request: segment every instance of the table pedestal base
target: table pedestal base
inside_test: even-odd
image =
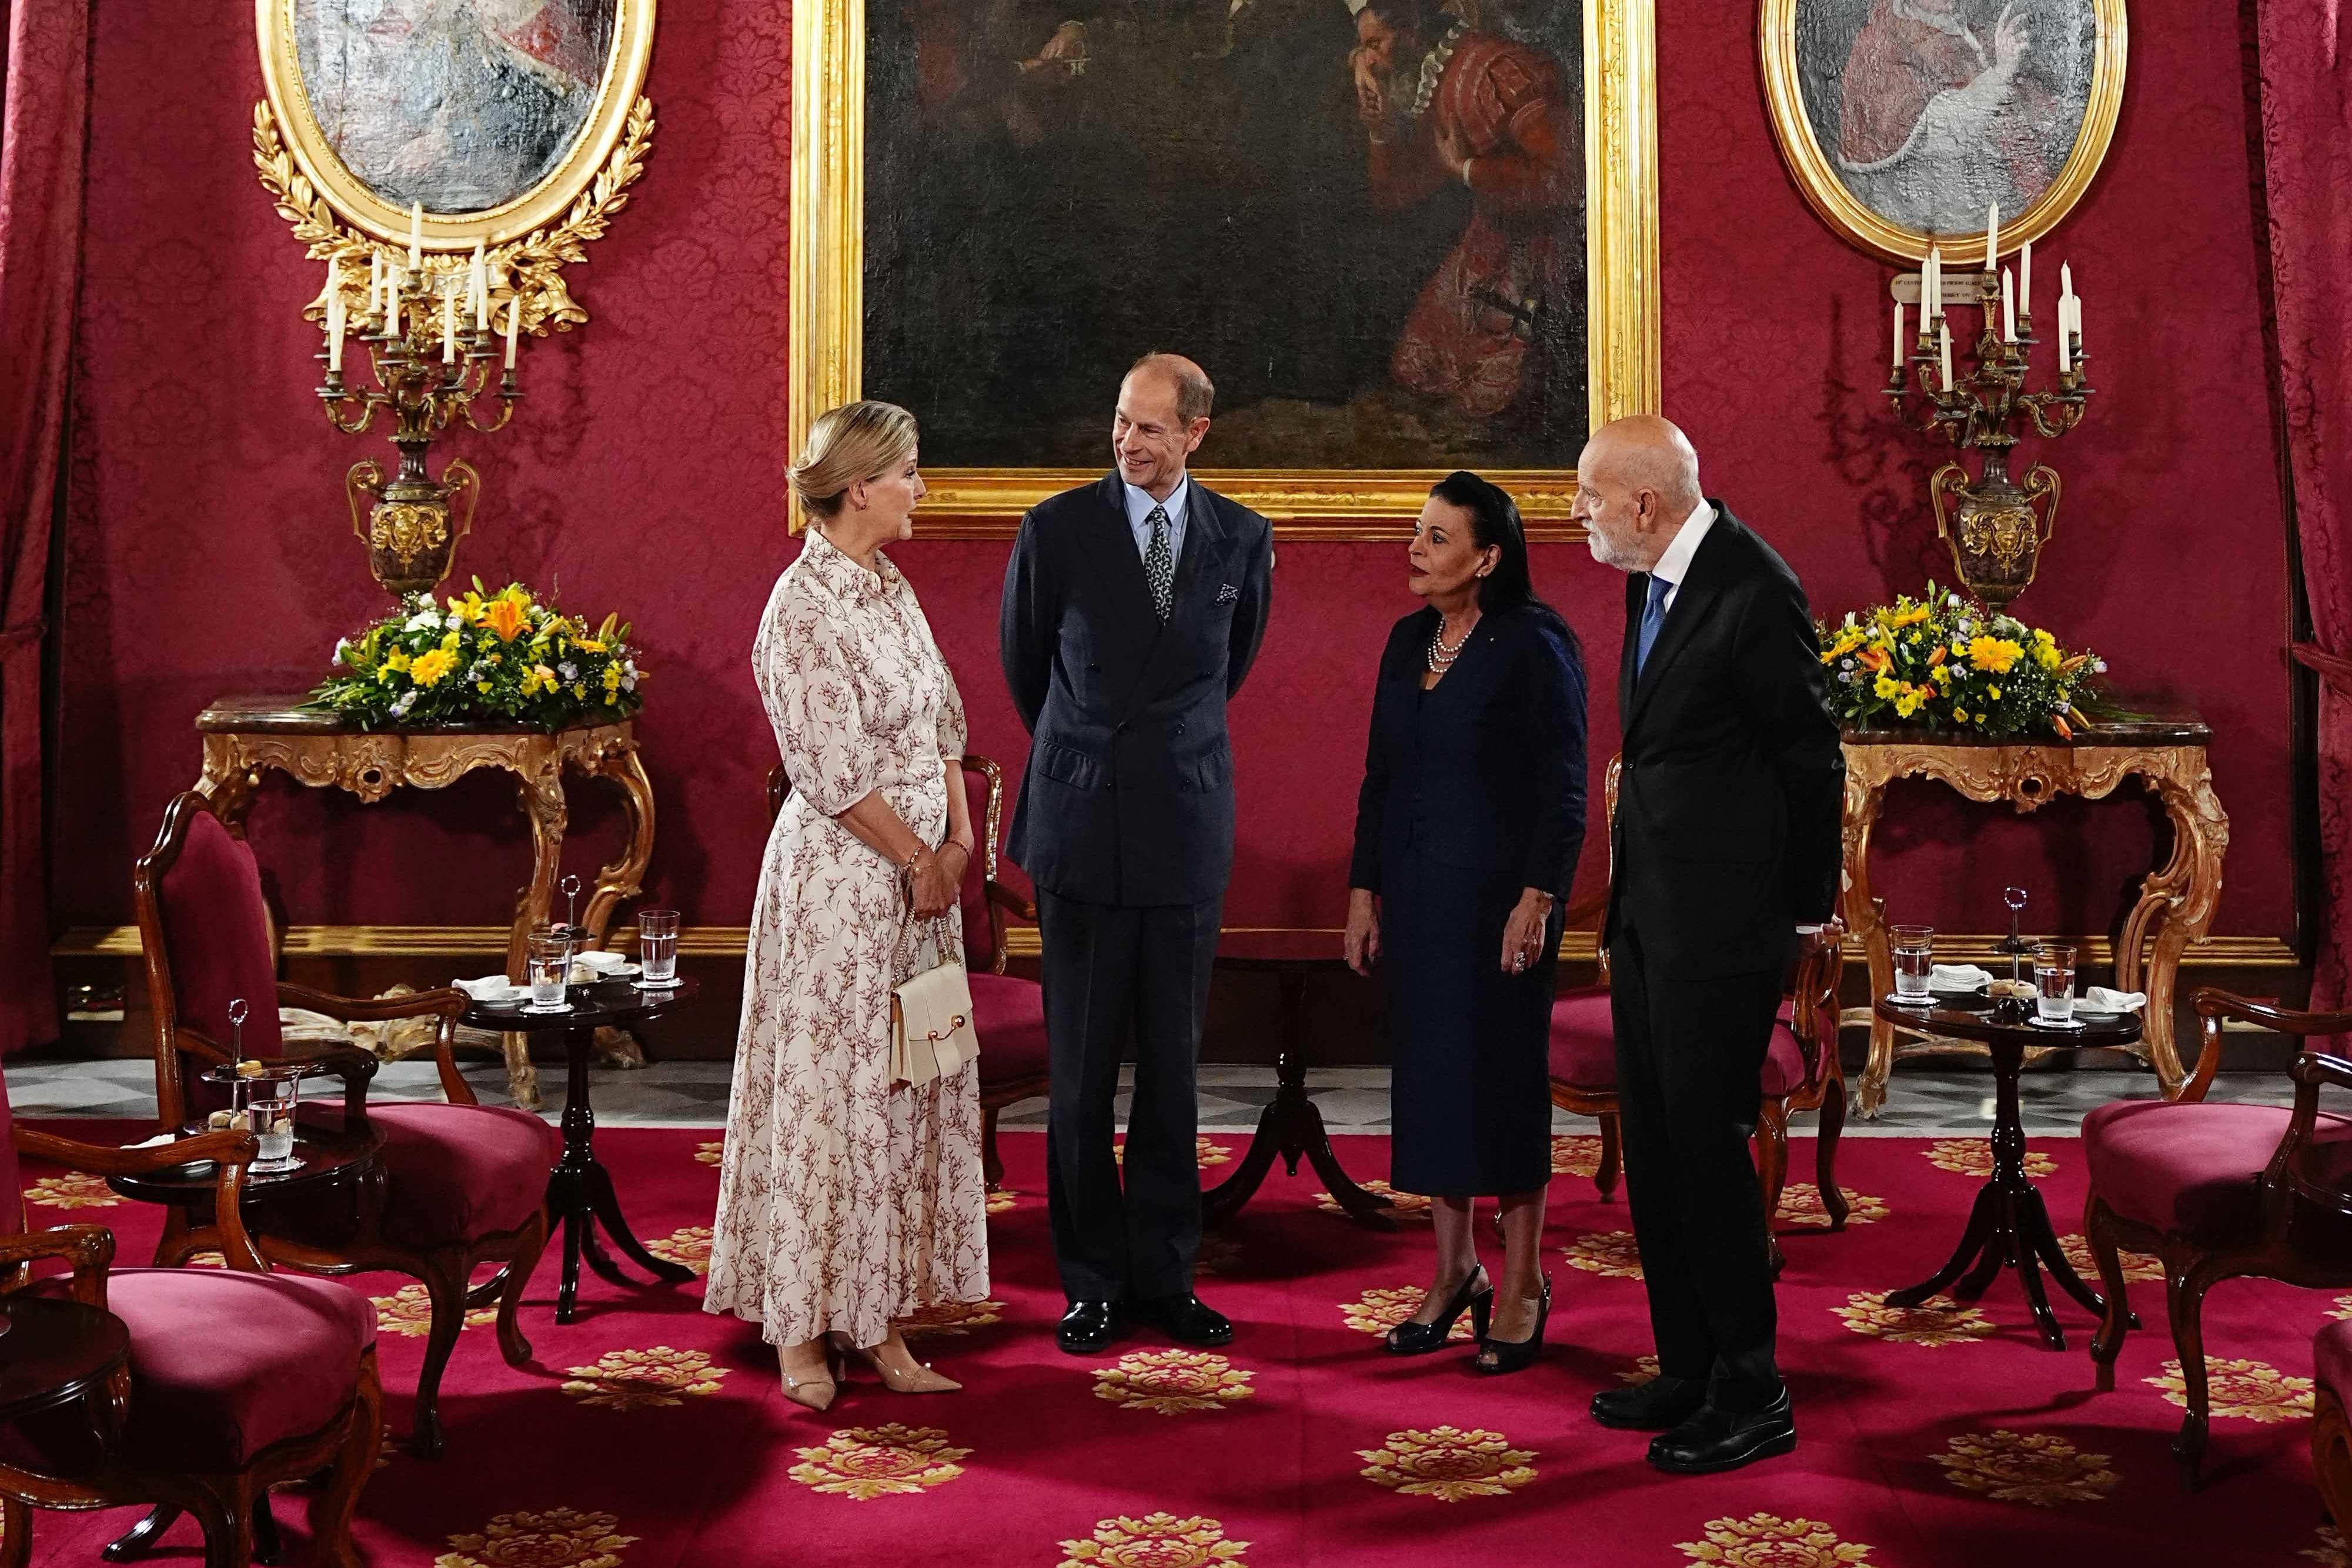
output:
[[[184,1511],[175,1505],[159,1505],[124,1534],[102,1549],[100,1555],[104,1561],[117,1563],[139,1560],[151,1553]],[[268,1492],[265,1490],[254,1499],[252,1519],[252,1562],[266,1568],[275,1568],[284,1562],[284,1552],[272,1512]]]
[[[695,1277],[691,1269],[654,1257],[634,1235],[622,1213],[610,1176],[593,1152],[594,1120],[590,1100],[589,1070],[594,1038],[593,1028],[564,1031],[568,1061],[567,1098],[562,1120],[563,1153],[550,1176],[546,1199],[551,1224],[561,1224],[562,1231],[562,1268],[555,1319],[561,1325],[572,1322],[583,1254],[599,1276],[622,1286],[634,1283],[602,1248],[594,1231],[599,1223],[622,1253],[663,1281],[688,1282]]]
[[[1265,1107],[1246,1154],[1235,1173],[1203,1195],[1203,1223],[1221,1226],[1241,1209],[1258,1188],[1277,1154],[1284,1159],[1286,1175],[1296,1176],[1300,1157],[1305,1157],[1349,1217],[1370,1228],[1391,1231],[1398,1227],[1376,1197],[1354,1184],[1336,1159],[1320,1113],[1305,1091],[1302,1040],[1304,975],[1285,970],[1277,975],[1282,1017],[1282,1045],[1277,1055],[1277,1087],[1274,1100]]]

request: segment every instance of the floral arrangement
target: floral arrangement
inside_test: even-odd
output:
[[[2105,662],[2088,652],[2067,652],[2046,629],[2030,628],[2006,613],[1990,612],[1930,582],[1923,599],[1906,597],[1817,628],[1822,664],[1828,668],[1831,707],[1844,728],[1913,727],[2002,737],[2053,734],[2069,739],[2075,727],[2091,727],[2082,706],[2092,699],[2091,677],[2106,670]]]
[[[478,578],[471,591],[439,606],[428,591],[405,595],[397,612],[335,646],[338,674],[311,692],[311,704],[358,718],[365,727],[415,727],[437,724],[518,723],[551,731],[581,723],[621,718],[641,708],[641,673],[626,626],[609,614],[598,628],[562,613],[517,582],[487,596]]]

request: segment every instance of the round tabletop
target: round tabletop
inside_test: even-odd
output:
[[[2058,1029],[2035,1022],[2034,1003],[2027,998],[1995,998],[1979,993],[1933,993],[1928,1008],[1907,1007],[1882,997],[1874,1005],[1874,1014],[1880,1019],[1950,1038],[2042,1048],[2081,1049],[2129,1045],[2142,1039],[2142,1020],[2137,1012],[2104,1013],[2089,1012],[2079,999],[2072,1015],[2081,1027]]]
[[[1215,966],[1237,970],[1286,971],[1343,969],[1347,967],[1343,948],[1344,934],[1335,930],[1294,929],[1254,930],[1224,931],[1218,941],[1214,957]]]
[[[289,1171],[268,1172],[249,1166],[244,1187],[247,1199],[366,1173],[378,1163],[387,1134],[373,1122],[355,1129],[346,1124],[339,1103],[300,1106],[297,1109],[294,1155],[300,1163]],[[149,1202],[185,1205],[210,1199],[217,1194],[218,1170],[215,1161],[204,1160],[159,1171],[106,1177],[109,1186],[124,1196]],[[192,1128],[189,1136],[204,1129]]]
[[[647,1020],[693,1000],[699,991],[698,979],[682,976],[675,986],[664,988],[646,988],[631,979],[620,978],[567,986],[565,1009],[558,1012],[530,1011],[525,1000],[472,1003],[460,1019],[467,1026],[491,1031],[527,1033],[591,1030]]]
[[[127,1357],[129,1341],[126,1324],[114,1314],[75,1300],[18,1293],[0,1298],[0,1420],[74,1401],[121,1367]]]

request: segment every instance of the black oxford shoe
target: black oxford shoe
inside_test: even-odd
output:
[[[1213,1347],[1228,1343],[1234,1335],[1231,1322],[1189,1292],[1182,1294],[1137,1300],[1129,1303],[1130,1313],[1137,1321],[1156,1328],[1181,1343]]]
[[[1076,1356],[1098,1353],[1117,1336],[1120,1324],[1114,1302],[1082,1300],[1070,1302],[1055,1331],[1057,1345],[1064,1352]]]
[[[1785,1388],[1771,1405],[1753,1412],[1729,1413],[1706,1405],[1683,1424],[1654,1439],[1646,1456],[1654,1468],[1677,1474],[1708,1474],[1737,1469],[1759,1459],[1787,1454],[1797,1445],[1790,1400]]]
[[[1679,1426],[1696,1414],[1706,1402],[1704,1383],[1661,1375],[1639,1385],[1605,1390],[1593,1396],[1590,1407],[1591,1416],[1600,1425],[1615,1429],[1664,1432]]]

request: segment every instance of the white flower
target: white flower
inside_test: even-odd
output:
[[[454,612],[449,612],[443,622],[444,629],[451,631],[458,631],[463,629],[465,623],[461,617]]]
[[[2105,674],[2108,668],[2106,662],[2102,658],[2097,658],[2093,661],[2091,667],[2094,674]]]
[[[1954,609],[1961,608],[1962,601],[1960,597],[1957,592],[1948,593],[1948,604]]]
[[[1851,629],[1856,628],[1857,622],[1856,612],[1849,611],[1845,615],[1843,622],[1844,627]]]
[[[340,637],[333,651],[333,663],[343,664],[351,645],[349,639]]]
[[[390,711],[396,717],[405,716],[415,702],[417,692],[413,688],[397,698],[390,706]]]
[[[428,607],[413,614],[403,628],[407,631],[440,631],[442,619],[439,613]]]
[[[563,681],[567,683],[575,682],[578,678],[578,669],[574,664],[567,661],[559,664],[558,672]]]

